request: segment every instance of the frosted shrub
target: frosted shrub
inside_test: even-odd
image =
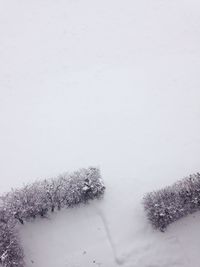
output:
[[[22,267],[24,266],[23,257],[23,251],[20,245],[20,243],[18,239],[18,235],[16,231],[15,224],[14,220],[8,217],[8,215],[5,210],[0,209],[0,263],[2,266],[9,267]]]
[[[192,213],[200,209],[200,174],[197,173],[183,179],[172,185],[160,190],[148,193],[144,197],[143,203],[149,220],[152,224],[154,228],[164,231],[169,224],[179,219],[180,218]]]
[[[55,208],[59,210],[64,207],[72,207],[80,203],[87,203],[90,199],[99,198],[104,194],[105,187],[101,178],[100,171],[98,168],[81,169],[71,174],[64,174],[56,178],[47,179],[43,181],[39,181],[26,185],[20,189],[13,189],[8,193],[0,197],[0,264],[5,267],[24,267],[23,258],[23,251],[21,248],[16,230],[16,226],[18,223],[23,224],[28,221],[37,217],[38,216],[42,217],[47,216],[49,212],[54,212]]]
[[[103,194],[105,189],[100,173],[99,169],[95,168],[90,168],[86,169],[82,169],[78,171],[71,174],[67,174],[61,175],[57,178],[47,179],[43,181],[39,181],[29,185],[27,185],[20,189],[13,190],[1,197],[4,206],[12,217],[16,219],[22,224],[26,221],[37,216],[41,216],[42,217],[46,216],[49,211],[53,212],[56,207],[59,211],[63,207],[73,206],[79,203],[84,203],[91,199],[97,198]]]

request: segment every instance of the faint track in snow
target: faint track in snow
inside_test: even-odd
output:
[[[179,251],[180,244],[179,240],[170,237],[166,238],[161,247],[157,246],[157,240],[156,235],[154,240],[149,237],[143,236],[144,240],[133,248],[127,251],[119,256],[117,252],[117,249],[110,231],[109,224],[105,215],[99,207],[95,206],[99,217],[100,217],[104,227],[108,241],[112,250],[115,263],[119,266],[147,266],[145,262],[146,258],[150,257],[154,254],[156,250],[160,251],[160,255],[164,255],[163,250],[167,249],[175,245],[175,250]],[[164,259],[158,255],[157,259],[151,263],[149,261],[148,266],[156,266],[154,267],[161,266],[186,266],[183,264],[182,257],[180,258],[179,256],[173,255],[169,257],[164,257]],[[156,248],[157,249],[151,249]]]
[[[110,232],[110,229],[109,229],[107,220],[105,216],[101,210],[97,207],[96,208],[97,212],[99,216],[101,219],[102,223],[103,223],[107,238],[109,243],[112,250],[114,259],[117,265],[123,265],[124,263],[124,261],[120,259],[117,255],[116,247],[115,246],[112,236]]]

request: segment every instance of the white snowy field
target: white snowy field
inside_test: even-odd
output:
[[[2,193],[27,182],[54,176],[66,171],[72,171],[82,167],[95,166],[100,167],[107,189],[103,200],[91,202],[89,205],[63,211],[55,214],[48,219],[38,219],[32,223],[26,224],[21,230],[21,237],[25,252],[27,267],[114,267],[118,266],[131,267],[200,267],[199,247],[200,243],[200,212],[180,220],[170,226],[164,234],[152,229],[145,216],[141,202],[144,193],[168,185],[185,176],[200,170],[200,2],[196,0],[175,0],[171,1],[153,0],[62,0],[6,1],[0,0],[0,192]]]

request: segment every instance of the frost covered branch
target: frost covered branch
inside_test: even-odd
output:
[[[147,213],[147,216],[154,228],[164,231],[169,224],[177,220],[182,217],[195,212],[195,211],[200,210],[200,173],[196,173],[179,181],[172,185],[157,191],[152,192],[145,195],[143,201],[144,207]]]

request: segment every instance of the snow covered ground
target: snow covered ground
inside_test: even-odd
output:
[[[26,256],[27,267],[88,267],[92,266],[109,267],[121,266],[130,267],[199,267],[200,258],[199,251],[200,238],[199,213],[180,220],[169,227],[165,234],[153,230],[146,219],[141,202],[144,193],[169,184],[191,173],[199,171],[200,161],[199,153],[200,149],[200,20],[199,13],[200,3],[196,0],[176,0],[172,1],[150,0],[100,0],[42,0],[28,1],[0,0],[0,193],[27,182],[54,176],[65,171],[72,171],[81,167],[100,166],[107,189],[104,199],[90,204],[55,214],[47,220],[38,219],[34,222],[25,225],[21,230],[21,236]]]

